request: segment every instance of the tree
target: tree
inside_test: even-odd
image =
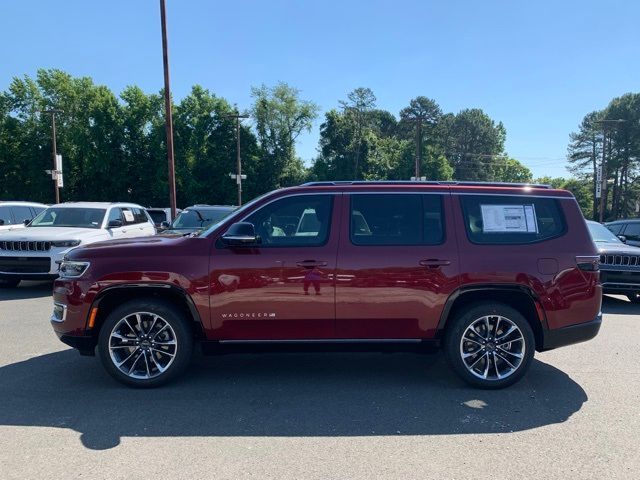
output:
[[[399,129],[405,138],[411,138],[412,131],[416,133],[413,136],[415,143],[415,156],[414,164],[419,158],[423,162],[423,157],[422,153],[426,135],[427,139],[431,139],[430,146],[434,147],[437,143],[433,137],[433,133],[437,124],[442,116],[442,112],[438,104],[433,100],[424,96],[418,96],[410,101],[410,105],[400,111],[400,120]],[[418,165],[421,172],[422,170],[422,165]],[[415,168],[412,174],[415,174]]]
[[[613,99],[602,113],[602,118],[609,120],[619,120],[620,122],[607,125],[606,147],[607,151],[607,177],[613,181],[611,201],[610,218],[628,217],[631,212],[635,209],[635,205],[631,205],[631,196],[630,192],[632,177],[637,174],[638,162],[640,158],[640,94],[629,93]]]
[[[300,91],[282,82],[273,87],[262,86],[252,88],[252,96],[254,100],[251,112],[254,119],[261,150],[261,155],[256,171],[266,190],[288,185],[283,172],[288,171],[296,160],[295,153],[295,142],[298,136],[304,131],[310,131],[313,122],[317,116],[319,107],[312,102],[299,99]]]
[[[354,152],[353,159],[353,179],[358,179],[362,175],[360,161],[363,148],[362,141],[372,119],[370,115],[376,104],[376,98],[371,89],[362,87],[358,87],[348,94],[346,101],[339,101],[345,115],[354,125],[354,129],[351,142],[349,148]]]
[[[532,172],[525,166],[518,161],[512,158],[506,158],[496,161],[493,167],[493,180],[502,182],[525,183],[530,183],[533,178]]]
[[[601,130],[596,123],[602,116],[602,112],[594,111],[584,117],[579,127],[578,132],[570,133],[570,143],[568,147],[568,160],[571,165],[569,171],[586,179],[591,178],[593,204],[591,208],[593,216],[597,211],[597,200],[595,196],[597,172],[602,146]],[[594,215],[593,220],[597,219]]]
[[[444,116],[440,130],[445,156],[452,164],[455,169],[455,179],[460,180],[491,180],[494,165],[503,157],[504,145],[506,134],[505,128],[501,122],[496,123],[485,113],[479,109],[466,109],[455,115]]]

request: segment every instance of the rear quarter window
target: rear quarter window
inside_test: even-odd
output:
[[[523,244],[539,242],[563,235],[566,229],[565,222],[561,207],[557,199],[550,198],[519,196],[475,195],[461,195],[460,199],[467,236],[472,243],[481,244]]]

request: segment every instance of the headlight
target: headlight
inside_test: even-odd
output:
[[[77,246],[82,242],[79,240],[62,240],[60,241],[53,241],[51,242],[52,246],[59,247],[73,247]]]
[[[86,262],[71,261],[63,260],[60,265],[59,269],[59,273],[60,277],[67,278],[77,278],[83,275],[89,267],[90,263]]]

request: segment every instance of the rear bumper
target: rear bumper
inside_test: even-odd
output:
[[[591,321],[557,329],[545,330],[543,333],[543,348],[539,351],[545,351],[568,345],[574,344],[590,340],[598,334],[602,321],[602,313],[600,313]]]

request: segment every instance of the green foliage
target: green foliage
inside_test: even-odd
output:
[[[532,172],[525,166],[516,160],[511,158],[505,158],[496,161],[492,166],[494,181],[520,183],[531,183],[533,177]]]
[[[591,184],[590,180],[572,178],[566,179],[567,178],[544,176],[534,180],[534,183],[539,184],[549,185],[553,188],[558,189],[564,189],[573,193],[582,211],[585,218],[592,218],[593,214],[593,193],[591,189]]]
[[[282,82],[273,87],[264,86],[252,88],[252,96],[254,100],[251,113],[255,121],[258,138],[262,151],[256,167],[256,174],[266,190],[290,185],[299,176],[301,165],[296,165],[295,148],[295,139],[304,131],[310,131],[313,122],[317,115],[319,108],[314,102],[300,100],[298,90]]]
[[[595,215],[600,204],[594,199],[597,168],[602,165],[603,153],[606,160],[606,174],[609,186],[603,193],[606,207],[605,220],[635,215],[636,200],[638,196],[636,181],[639,172],[640,146],[640,94],[628,93],[612,100],[605,109],[589,113],[583,118],[577,132],[571,133],[568,152],[571,165],[570,170],[578,179],[589,183],[592,201],[591,210]]]
[[[35,79],[27,77],[14,79],[7,91],[0,94],[0,188],[0,198],[33,200],[51,203],[53,199],[53,184],[43,170],[52,169],[51,134],[51,116],[39,112],[44,109],[53,108],[64,110],[57,117],[57,151],[63,155],[65,182],[61,195],[63,200],[134,201],[149,206],[168,206],[166,144],[163,93],[147,94],[134,85],[125,88],[118,99],[108,88],[94,84],[88,77],[74,78],[60,70],[40,70]],[[236,170],[236,135],[234,120],[224,117],[235,112],[226,100],[219,98],[200,86],[194,86],[191,92],[174,107],[174,135],[178,205],[185,206],[195,203],[236,204],[236,183],[227,176]],[[267,190],[258,177],[258,162],[261,156],[261,149],[251,129],[243,124],[240,134],[244,173],[249,174],[244,188],[246,199]]]
[[[296,140],[302,132],[310,130],[318,113],[318,105],[300,98],[300,91],[284,83],[252,88],[251,121],[240,125],[240,137],[243,171],[248,176],[243,186],[245,200],[275,188],[298,184],[308,180],[406,180],[415,174],[416,157],[421,156],[420,174],[431,180],[475,180],[531,183],[531,170],[504,152],[506,130],[480,109],[465,109],[456,114],[443,112],[435,101],[422,95],[414,98],[396,115],[376,107],[376,96],[366,87],[355,88],[336,108],[326,112],[320,128],[319,155],[308,169],[295,152]],[[36,77],[15,78],[0,98],[0,198],[53,202],[53,184],[44,171],[52,168],[51,116],[40,112],[53,108],[65,111],[57,116],[58,150],[64,157],[65,186],[61,193],[63,200],[126,200],[154,206],[168,205],[165,122],[163,92],[148,94],[135,86],[126,87],[118,96],[87,77],[73,77],[57,69],[38,71]],[[605,110],[588,113],[570,139],[568,154],[574,179],[540,177],[537,181],[572,190],[587,217],[595,214],[594,177],[604,149],[608,166],[607,218],[632,215],[640,192],[638,177],[640,150],[640,94],[629,94],[613,99]],[[177,190],[179,206],[197,203],[235,204],[237,184],[227,176],[236,171],[236,123],[231,116],[237,109],[198,84],[173,108]],[[602,120],[624,120],[610,127],[604,143]]]

